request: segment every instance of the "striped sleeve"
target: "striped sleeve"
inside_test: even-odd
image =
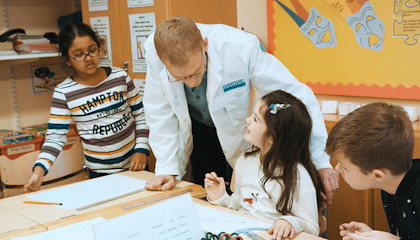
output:
[[[148,145],[149,130],[146,124],[145,119],[142,97],[138,92],[131,78],[127,75],[126,81],[127,85],[127,99],[129,105],[136,124],[136,141],[135,152],[140,152],[145,153],[148,155],[150,154],[149,143]]]
[[[41,166],[45,171],[46,175],[63,148],[66,141],[67,133],[69,129],[69,125],[72,121],[72,118],[70,114],[64,94],[58,89],[56,88],[54,92],[51,104],[50,115],[46,137],[40,153],[34,165],[34,166]]]

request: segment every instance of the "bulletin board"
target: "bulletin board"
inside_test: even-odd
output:
[[[395,0],[391,1],[371,0],[267,0],[268,36],[268,51],[274,55],[302,82],[306,84],[317,94],[408,99],[420,99],[420,1],[414,0]]]

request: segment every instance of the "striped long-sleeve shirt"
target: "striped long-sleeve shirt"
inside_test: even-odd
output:
[[[102,173],[113,173],[128,169],[130,160],[135,151],[149,154],[148,137],[149,131],[145,122],[143,105],[139,94],[133,82],[124,70],[113,67],[105,69],[108,77],[96,86],[89,86],[78,83],[71,78],[65,80],[54,89],[46,138],[34,167],[38,165],[44,168],[47,173],[64,146],[70,123],[74,120],[80,135],[85,155],[85,166],[94,171]]]

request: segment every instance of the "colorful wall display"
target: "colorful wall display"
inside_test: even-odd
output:
[[[420,75],[418,66],[420,57],[420,1],[414,0],[397,0],[391,1],[369,0],[267,0],[268,36],[268,51],[274,55],[287,66],[290,71],[302,82],[312,88],[315,93],[320,94],[405,99],[420,99]]]

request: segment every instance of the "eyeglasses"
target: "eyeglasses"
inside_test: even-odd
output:
[[[170,82],[175,82],[184,81],[188,79],[196,80],[202,77],[207,71],[207,55],[205,54],[203,54],[204,69],[205,70],[201,72],[196,74],[185,77],[181,79],[177,79],[172,76],[166,68],[166,70],[169,83]]]
[[[90,57],[94,57],[98,56],[100,51],[99,48],[93,48],[88,51],[88,53],[80,53],[76,55],[73,57],[72,58],[77,61],[80,62],[85,61],[85,60],[89,54]]]

